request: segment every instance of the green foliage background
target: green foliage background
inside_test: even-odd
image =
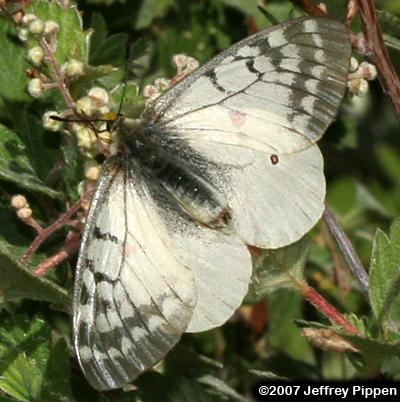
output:
[[[400,220],[394,221],[400,214],[400,130],[391,105],[384,96],[378,82],[371,83],[368,95],[364,97],[347,96],[338,118],[320,143],[325,159],[328,194],[327,198],[370,273],[370,294],[368,303],[347,268],[343,268],[340,282],[335,274],[332,254],[329,250],[326,231],[320,223],[308,238],[282,253],[266,253],[258,261],[258,275],[247,300],[247,305],[224,327],[205,333],[185,336],[163,363],[163,374],[149,371],[140,377],[134,388],[102,394],[91,389],[79,370],[70,345],[71,325],[69,310],[75,258],[63,263],[43,279],[32,274],[32,268],[59,250],[65,237],[66,228],[48,238],[26,267],[18,261],[36,235],[32,229],[19,221],[9,203],[12,195],[22,193],[27,197],[36,219],[44,226],[51,224],[77,197],[77,185],[83,178],[83,159],[73,139],[65,135],[46,131],[40,121],[45,110],[66,108],[60,95],[52,92],[39,99],[32,98],[26,91],[28,83],[26,49],[16,36],[14,28],[4,17],[0,19],[0,401],[150,401],[245,401],[249,399],[251,386],[261,379],[280,377],[315,380],[338,379],[400,378],[399,319]],[[120,83],[124,76],[127,43],[134,43],[135,79],[140,88],[160,77],[172,77],[175,72],[170,60],[174,54],[185,53],[204,63],[213,55],[248,35],[252,30],[264,28],[272,24],[257,8],[257,0],[140,0],[90,0],[77,2],[84,28],[77,13],[63,13],[57,3],[44,0],[27,5],[40,14],[59,21],[65,28],[57,55],[60,65],[73,56],[91,65],[84,78],[73,83],[71,91],[78,98],[95,82],[109,89]],[[294,290],[286,273],[302,278],[304,265],[306,281],[316,288],[361,331],[362,336],[348,335],[333,327]],[[386,41],[398,71],[400,71],[400,4],[398,0],[376,0]],[[317,348],[299,334],[303,326],[334,329],[363,353],[347,353]],[[288,0],[265,1],[265,9],[280,22],[302,15]],[[332,16],[343,20],[346,14],[347,0],[326,0],[326,5]],[[66,162],[55,176],[49,174],[61,159]],[[135,92],[129,105],[133,107],[143,101]],[[352,29],[359,32],[359,23],[355,19]],[[91,30],[91,48],[85,45]]]

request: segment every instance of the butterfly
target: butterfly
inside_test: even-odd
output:
[[[73,343],[82,370],[93,387],[100,390],[118,388],[130,382],[165,357],[185,332],[200,332],[222,325],[241,304],[247,291],[252,272],[252,263],[248,245],[268,249],[283,247],[297,241],[317,223],[324,208],[325,186],[322,156],[316,144],[334,119],[345,93],[351,50],[349,37],[343,24],[329,19],[305,17],[278,25],[249,37],[232,46],[192,73],[147,106],[139,122],[134,123],[122,119],[117,131],[120,139],[119,152],[105,162],[87,217],[77,265],[74,294]]]

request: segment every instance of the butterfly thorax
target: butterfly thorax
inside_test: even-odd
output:
[[[132,169],[139,169],[143,177],[156,182],[164,188],[184,212],[199,223],[215,228],[228,225],[230,217],[229,209],[226,199],[217,190],[189,166],[183,157],[172,150],[171,146],[167,147],[161,137],[166,134],[153,129],[152,124],[143,119],[133,121],[126,119],[119,127],[119,138],[120,148],[119,153],[121,161],[134,165]]]

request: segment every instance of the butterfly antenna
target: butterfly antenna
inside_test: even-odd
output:
[[[122,107],[125,96],[126,95],[127,85],[129,77],[129,70],[128,72],[129,67],[129,63],[131,55],[131,50],[129,44],[127,43],[126,49],[125,68],[124,75],[122,92],[121,99],[117,115],[120,116],[122,115]]]

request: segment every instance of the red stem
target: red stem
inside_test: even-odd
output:
[[[369,49],[371,53],[370,58],[377,68],[379,80],[385,93],[391,101],[394,107],[396,115],[400,120],[400,82],[395,70],[384,42],[379,22],[377,18],[375,6],[373,0],[357,0],[357,4],[360,12],[362,27],[363,32],[368,43]]]
[[[302,287],[302,292],[308,301],[312,304],[321,312],[332,321],[343,328],[346,331],[353,334],[360,334],[359,330],[356,328],[349,322],[346,319],[341,313],[319,294],[316,290],[306,285]]]

